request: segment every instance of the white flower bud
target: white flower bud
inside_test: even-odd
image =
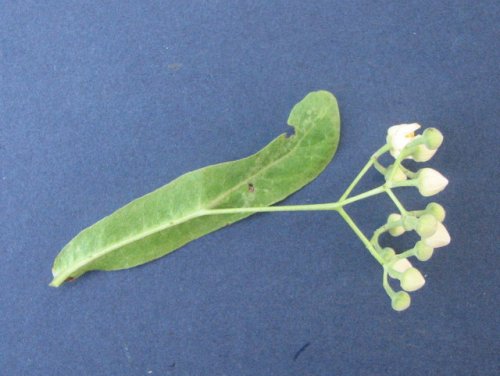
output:
[[[431,236],[427,238],[423,239],[424,243],[429,246],[433,248],[437,248],[446,246],[451,242],[451,238],[446,228],[442,223],[438,222],[437,229],[435,233]]]
[[[409,294],[404,291],[400,291],[396,293],[392,296],[391,303],[392,308],[396,311],[401,311],[405,310],[410,306],[411,302],[411,298]]]
[[[410,124],[403,124],[392,126],[388,129],[386,140],[390,148],[390,153],[395,159],[409,142],[416,138],[415,131],[419,129],[420,125],[416,123]]]
[[[416,181],[418,189],[421,195],[426,197],[434,195],[442,191],[448,184],[448,180],[442,174],[435,170],[431,168],[423,168],[417,172],[417,176]]]
[[[413,267],[411,267],[404,272],[400,279],[401,287],[405,290],[409,292],[415,291],[421,288],[425,284],[425,280],[423,276],[419,270]]]
[[[391,265],[391,269],[399,273],[403,273],[407,270],[411,268],[412,268],[412,264],[405,258],[404,259],[400,259],[396,261]]]

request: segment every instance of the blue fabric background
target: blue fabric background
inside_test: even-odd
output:
[[[0,374],[18,375],[496,375],[499,371],[498,147],[500,34],[500,5],[494,1],[32,1],[3,1],[0,6],[0,157],[1,165]],[[442,129],[446,141],[430,165],[450,178],[449,189],[435,198],[447,208],[446,224],[454,240],[425,264],[419,264],[428,279],[425,288],[413,295],[413,306],[404,313],[393,312],[381,285],[381,269],[336,213],[286,213],[258,215],[203,238],[158,261],[128,271],[89,274],[57,290],[49,287],[53,257],[77,232],[130,201],[193,169],[253,154],[287,128],[286,120],[291,107],[310,91],[322,88],[334,92],[338,99],[343,120],[341,143],[334,161],[317,180],[285,201],[290,204],[334,201],[384,139],[388,125],[415,121]],[[394,206],[382,196],[354,205],[348,210],[368,234],[382,224]],[[400,192],[408,208],[421,208],[427,203],[411,188]],[[381,184],[381,177],[371,172],[359,189]],[[409,244],[397,239],[398,248]]]

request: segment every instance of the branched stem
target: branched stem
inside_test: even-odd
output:
[[[339,199],[341,200],[345,199],[352,191],[359,182],[364,175],[380,156],[389,150],[389,146],[386,144],[374,153],[366,164],[361,170],[358,174],[353,181]]]
[[[353,220],[344,209],[344,206],[381,193],[386,193],[396,205],[402,214],[406,214],[407,212],[392,190],[393,185],[386,183],[376,188],[372,189],[351,197],[349,195],[369,169],[374,165],[380,169],[385,169],[377,160],[380,156],[389,150],[389,146],[386,144],[374,153],[349,186],[342,195],[338,201],[334,202],[318,204],[273,206],[261,207],[224,208],[216,209],[207,209],[200,212],[200,216],[267,212],[315,211],[337,211],[354,232],[360,239],[371,254],[382,266],[384,264],[384,260],[378,252],[373,243],[386,228],[375,232],[371,241],[366,237]],[[395,163],[398,164],[403,156],[399,156]]]
[[[387,168],[382,165],[378,160],[375,160],[374,162],[374,166],[377,171],[383,175],[385,175]]]
[[[247,213],[270,212],[279,212],[302,211],[321,211],[330,210],[337,211],[344,206],[369,197],[377,195],[385,191],[385,187],[381,186],[352,197],[334,202],[319,204],[295,205],[287,205],[263,207],[250,207],[232,208],[210,209],[205,210],[200,214],[207,215],[232,214]]]
[[[379,239],[382,234],[387,231],[388,231],[388,229],[387,225],[385,225],[374,231],[374,232],[371,239],[370,240],[371,244],[375,246],[378,244],[379,244]]]
[[[346,212],[343,208],[338,210],[339,213],[354,232],[357,235],[374,258],[382,265],[384,264],[384,260],[378,253],[368,239],[358,227],[352,219]]]
[[[400,212],[402,215],[406,215],[407,213],[407,211],[397,197],[396,197],[391,188],[387,187],[385,187],[385,191],[397,207]]]

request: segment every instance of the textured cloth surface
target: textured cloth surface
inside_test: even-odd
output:
[[[0,3],[0,225],[2,263],[0,267],[0,373],[8,375],[493,375],[499,374],[498,347],[498,193],[499,45],[500,3],[493,1],[130,1],[4,1]],[[241,158],[254,153],[286,129],[288,111],[311,90],[328,89],[337,96],[342,118],[342,135],[336,158],[318,179],[285,201],[289,204],[334,202],[374,151],[383,144],[389,125],[416,122],[441,129],[446,141],[428,166],[438,169],[451,181],[446,191],[432,199],[445,205],[452,243],[420,267],[428,279],[425,288],[413,294],[413,305],[404,313],[393,312],[381,284],[382,270],[336,212],[260,214],[207,236],[158,261],[125,271],[89,274],[59,289],[49,288],[51,263],[63,245],[81,230],[121,206],[188,171],[214,163]],[[394,207],[388,199],[379,196],[349,207],[349,212],[367,234],[382,224]],[[410,209],[423,208],[427,202],[413,189],[404,189],[399,196]],[[357,192],[382,184],[382,177],[373,171],[365,177]],[[397,239],[389,243],[402,250],[412,239]]]

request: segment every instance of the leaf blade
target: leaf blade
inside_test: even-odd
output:
[[[119,270],[143,264],[163,256],[200,237],[244,218],[252,214],[238,214],[205,216],[204,212],[209,209],[235,207],[268,206],[282,200],[314,179],[330,162],[337,149],[340,133],[340,118],[335,97],[327,91],[317,91],[309,94],[291,110],[288,122],[295,130],[295,134],[289,137],[282,134],[258,152],[246,158],[205,167],[185,174],[162,187],[129,203],[81,232],[64,247],[54,261],[53,272],[54,278],[50,285],[57,287],[69,278],[73,279],[91,270]]]

